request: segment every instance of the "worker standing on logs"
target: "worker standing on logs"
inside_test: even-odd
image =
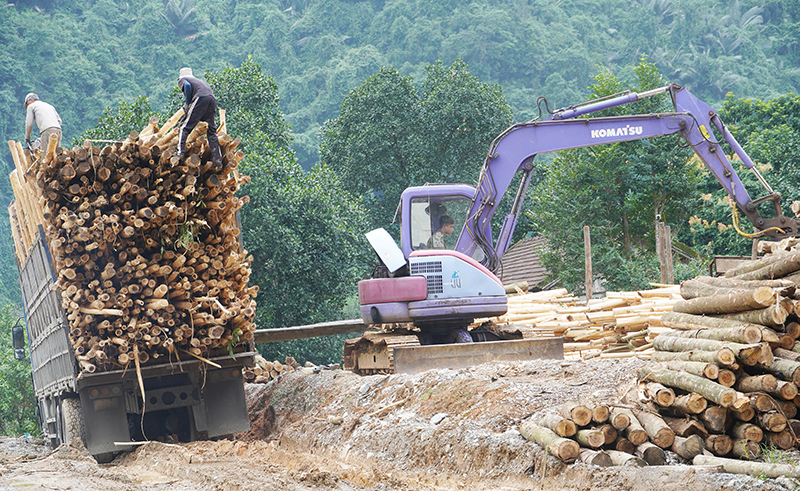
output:
[[[216,100],[210,85],[206,82],[194,77],[191,68],[185,67],[180,69],[178,84],[185,97],[184,111],[186,115],[184,123],[179,134],[178,151],[177,156],[182,159],[185,155],[187,138],[198,122],[205,121],[208,125],[206,136],[212,155],[212,161],[215,167],[222,168],[222,159],[216,131],[215,116],[217,108]]]
[[[31,135],[34,121],[39,129],[42,146],[46,149],[51,135],[57,135],[56,147],[60,145],[62,134],[61,125],[62,121],[55,108],[51,105],[40,100],[37,94],[33,93],[28,93],[25,97],[23,105],[27,112],[26,118],[25,135],[25,142],[30,148],[31,142]]]

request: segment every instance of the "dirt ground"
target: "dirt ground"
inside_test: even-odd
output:
[[[546,455],[540,447],[519,435],[518,426],[526,418],[555,410],[562,402],[583,395],[614,399],[631,386],[641,361],[640,360],[540,361],[480,365],[467,370],[435,370],[416,375],[397,374],[361,377],[345,371],[322,369],[312,373],[290,372],[271,384],[246,386],[251,417],[251,431],[230,440],[196,442],[185,444],[147,443],[134,452],[120,455],[110,464],[98,464],[83,449],[63,447],[51,452],[31,438],[0,438],[0,491],[21,489],[134,491],[158,489],[181,490],[262,490],[266,489],[331,491],[348,490],[472,490],[674,490],[792,490],[800,488],[795,481],[784,478],[773,480],[719,473],[716,469],[692,467],[671,452],[671,466],[604,468],[578,463],[567,466]]]

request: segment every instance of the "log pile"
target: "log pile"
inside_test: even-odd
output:
[[[293,357],[287,356],[283,363],[277,361],[269,361],[257,354],[254,358],[254,367],[243,369],[243,374],[245,382],[262,384],[276,379],[283,374],[299,369],[300,366]],[[313,366],[313,364],[306,363],[306,367]]]
[[[607,292],[604,298],[591,299],[587,302],[569,294],[566,289],[559,289],[509,296],[507,314],[493,318],[476,320],[476,325],[486,326],[502,336],[524,338],[563,336],[565,358],[603,358],[638,357],[647,358],[652,351],[652,341],[660,332],[670,330],[661,326],[662,313],[672,311],[672,306],[681,299],[678,285],[633,292]]]
[[[185,353],[202,359],[217,351],[222,353],[253,338],[257,286],[248,286],[252,258],[242,248],[237,210],[249,200],[234,195],[248,178],[237,173],[237,165],[245,155],[236,148],[241,141],[226,134],[224,121],[218,133],[223,156],[223,168],[214,168],[205,135],[206,123],[199,124],[187,140],[187,156],[181,161],[175,155],[178,131],[174,126],[182,114],[182,109],[160,128],[155,117],[141,132],[133,131],[127,139],[99,148],[87,141],[73,149],[55,148],[54,140],[44,152],[32,155],[17,142],[9,142],[17,169],[10,175],[16,198],[9,208],[18,259],[22,265],[41,224],[48,242],[69,327],[69,336],[82,369],[88,373],[124,367],[133,361],[141,365],[165,355],[181,357]]]

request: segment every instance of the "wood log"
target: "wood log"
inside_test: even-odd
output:
[[[631,441],[624,437],[618,435],[617,439],[613,445],[613,449],[618,451],[632,454],[635,453],[636,447]],[[646,439],[646,433],[645,436]]]
[[[725,387],[733,387],[735,384],[737,379],[735,373],[731,370],[724,369],[720,369],[717,376],[716,381],[721,385]]]
[[[653,342],[654,346],[657,351],[689,351],[694,350],[713,351],[717,352],[717,356],[721,357],[722,350],[727,349],[732,350],[737,360],[751,366],[757,364],[767,364],[771,360],[772,354],[768,345],[757,344],[749,345],[744,344],[692,338],[684,338],[673,336],[666,336],[662,334],[655,338]],[[725,358],[719,361],[724,365],[730,365],[734,362],[729,362]],[[769,351],[769,355],[764,351]]]
[[[776,411],[770,411],[758,415],[758,421],[761,427],[770,432],[778,433],[786,429],[788,423],[786,417]]]
[[[783,450],[787,450],[793,447],[795,443],[795,438],[789,430],[785,430],[776,433],[774,432],[768,432],[765,437],[765,443]]]
[[[596,429],[602,433],[604,437],[604,445],[609,445],[613,444],[616,440],[618,436],[618,431],[610,424],[604,424],[596,428]]]
[[[689,300],[678,301],[673,307],[673,311],[692,314],[719,314],[734,313],[749,310],[765,308],[775,303],[775,296],[772,288],[761,287],[754,290],[743,290],[732,292],[728,294],[710,297],[702,297]]]
[[[736,393],[733,389],[726,388],[712,381],[688,373],[662,369],[657,369],[645,366],[639,370],[639,375],[640,379],[652,380],[669,386],[679,388],[688,392],[692,392],[697,393],[723,407],[729,407],[736,401]]]
[[[592,413],[590,409],[584,405],[581,404],[577,401],[567,401],[560,407],[560,414],[564,417],[573,421],[576,425],[580,427],[588,425],[592,419]]]
[[[664,417],[663,419],[671,429],[672,429],[676,436],[687,437],[693,435],[699,435],[704,438],[708,435],[708,432],[701,422],[692,418],[676,418]]]
[[[762,309],[757,309],[734,313],[735,314],[725,314],[724,317],[731,320],[772,327],[778,327],[783,325],[787,320],[789,313],[782,304],[775,304]]]
[[[672,444],[675,437],[675,433],[664,421],[658,414],[653,413],[637,409],[631,409],[633,413],[642,425],[653,443],[662,448],[669,448]]]
[[[641,458],[629,453],[622,452],[615,450],[608,450],[606,451],[611,459],[614,466],[635,466],[639,467],[648,465],[646,464],[648,463]]]
[[[651,361],[664,362],[675,360],[684,361],[691,361],[700,362],[722,366],[733,366],[736,362],[735,355],[731,349],[724,348],[718,351],[689,350],[687,351],[656,351],[651,354]]]
[[[564,462],[569,463],[573,462],[579,456],[580,446],[574,441],[566,438],[560,437],[551,430],[540,426],[530,421],[525,421],[520,426],[520,433],[527,439],[539,445],[544,448],[551,454],[555,456]]]
[[[754,271],[744,273],[737,275],[737,278],[743,280],[767,280],[780,278],[796,271],[800,270],[800,252],[795,252],[776,258],[774,262]]]
[[[558,414],[547,414],[539,422],[540,425],[551,430],[559,436],[564,437],[573,437],[577,431],[577,427],[573,421]]]
[[[598,451],[582,448],[579,454],[579,459],[586,464],[595,465],[602,467],[608,467],[613,465],[611,458],[606,451]]]
[[[671,406],[674,402],[676,397],[673,390],[659,383],[653,382],[640,382],[639,387],[645,401],[652,401],[660,406],[665,407]]]
[[[668,360],[670,361],[659,362],[656,366],[667,369],[677,371],[682,371],[714,380],[719,376],[719,368],[716,364],[712,363],[678,360]]]
[[[719,341],[725,341],[743,344],[756,344],[762,341],[762,328],[754,324],[748,324],[732,328],[726,327],[707,328],[691,330],[675,330],[661,334],[661,336],[674,336],[688,338],[707,339]]]
[[[624,436],[628,439],[633,446],[637,446],[647,441],[648,435],[645,429],[631,410],[627,408],[615,407],[612,409],[612,413],[621,413],[628,417],[629,424],[622,432]]]
[[[767,391],[770,395],[789,401],[793,401],[798,394],[798,387],[794,383],[786,381],[780,380],[776,380],[776,388],[771,390]]]
[[[697,435],[692,435],[687,438],[676,436],[672,445],[671,446],[671,450],[683,458],[691,461],[695,456],[702,454],[704,447],[703,439]]]
[[[769,478],[774,479],[779,477],[796,478],[800,477],[800,468],[793,464],[786,464],[755,462],[750,462],[727,458],[706,456],[701,454],[693,459],[693,465],[710,465],[721,466],[727,473],[748,475],[760,478]]]
[[[734,439],[743,440],[747,440],[757,444],[763,440],[763,432],[760,427],[754,424],[743,422],[737,422],[731,427],[730,434]]]
[[[728,435],[710,434],[704,439],[705,448],[719,456],[723,456],[729,454],[733,448],[733,440]]]
[[[746,393],[749,392],[771,392],[777,389],[778,382],[774,375],[768,374],[762,375],[739,377],[735,386],[738,391]]]
[[[666,454],[662,448],[650,442],[646,442],[636,447],[636,455],[642,459],[649,465],[665,465],[667,461]]]
[[[779,358],[774,358],[771,364],[762,367],[769,372],[779,376],[785,380],[790,381],[796,385],[800,385],[800,362],[793,361]]]
[[[591,448],[595,449],[600,447],[605,444],[605,437],[603,433],[595,429],[579,429],[575,435],[574,439],[583,447]]]
[[[626,429],[630,424],[630,418],[628,414],[621,411],[615,407],[611,407],[609,410],[609,421],[612,425],[617,431],[622,431]]]
[[[692,330],[712,328],[725,328],[732,329],[746,327],[754,324],[723,317],[716,317],[684,313],[672,311],[663,313],[661,317],[661,322],[663,326],[679,330]],[[756,324],[757,328],[763,326]]]
[[[666,409],[666,412],[675,416],[685,416],[699,414],[706,410],[707,406],[707,400],[699,394],[695,393],[691,393],[678,396],[670,407]]]
[[[733,446],[731,454],[742,459],[754,459],[759,457],[761,453],[761,449],[758,443],[745,439],[739,439],[733,438]]]
[[[700,418],[706,430],[711,433],[724,433],[732,422],[730,411],[726,408],[719,406],[710,406],[701,414]]]

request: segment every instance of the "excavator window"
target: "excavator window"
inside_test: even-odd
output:
[[[411,200],[411,242],[414,250],[443,248],[448,249],[454,248],[458,238],[458,234],[462,229],[471,201],[461,196],[434,196],[436,197],[416,198]],[[442,233],[436,234],[441,229]]]

